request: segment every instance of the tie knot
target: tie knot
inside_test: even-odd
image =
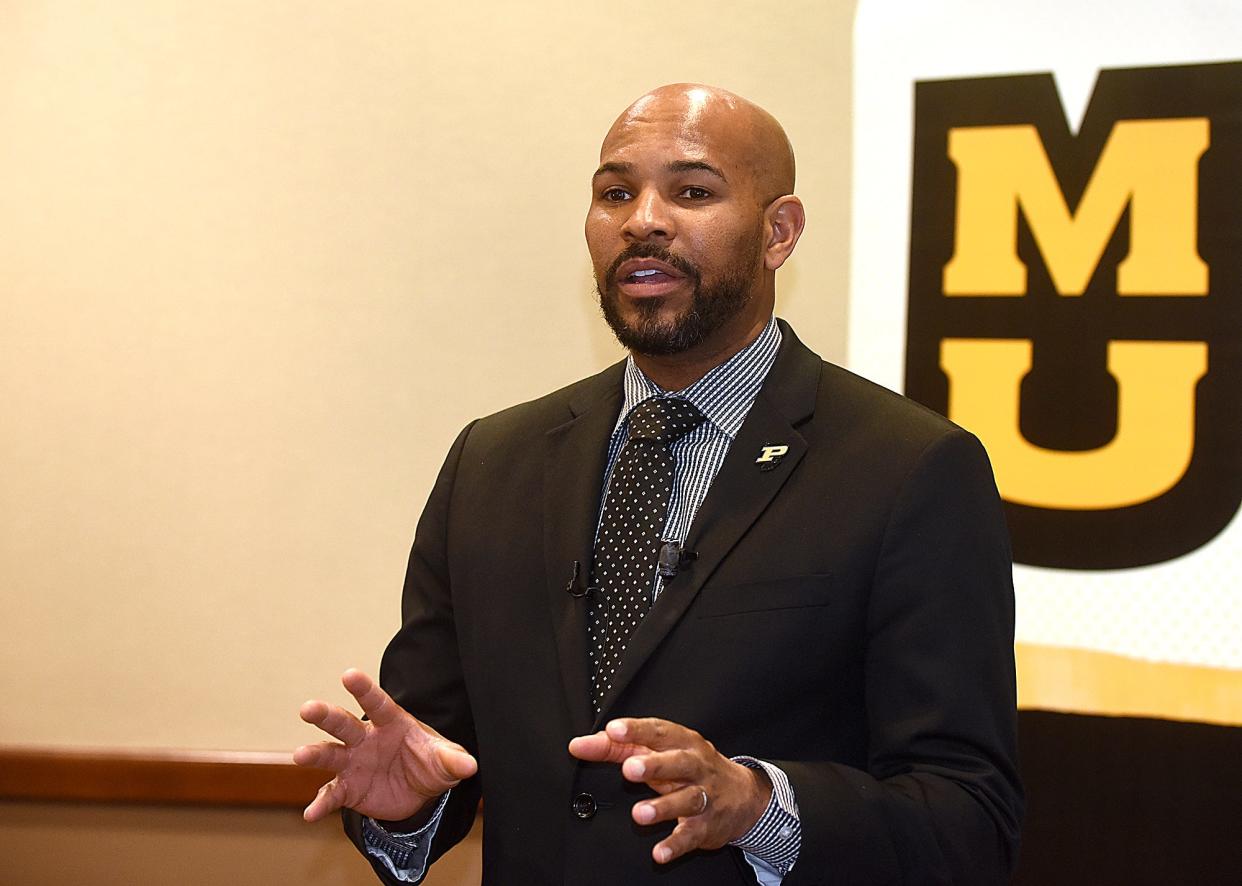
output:
[[[630,413],[628,439],[652,439],[668,445],[679,439],[699,425],[704,419],[703,414],[686,399],[658,397],[643,401]]]

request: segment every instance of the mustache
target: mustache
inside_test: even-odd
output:
[[[697,284],[701,278],[697,267],[687,260],[675,254],[660,244],[647,242],[638,242],[630,245],[618,254],[608,269],[604,285],[613,285],[619,268],[623,263],[632,259],[655,259],[668,265],[690,278]]]

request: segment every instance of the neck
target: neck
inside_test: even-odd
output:
[[[720,333],[683,352],[669,355],[650,355],[630,352],[638,368],[662,389],[670,392],[681,391],[700,379],[717,366],[725,362],[757,339],[770,318],[770,313],[736,330],[721,329]]]

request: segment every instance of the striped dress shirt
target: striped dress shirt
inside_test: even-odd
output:
[[[610,441],[607,473],[609,477],[625,441],[628,417],[634,408],[650,397],[673,396],[689,400],[705,417],[704,421],[670,447],[674,460],[674,484],[662,539],[680,545],[687,537],[690,526],[776,358],[782,334],[772,318],[755,341],[682,391],[671,393],[660,388],[640,370],[631,357],[626,364],[623,383],[624,401]],[[745,756],[732,758],[735,762],[765,771],[772,783],[773,793],[769,806],[753,828],[733,844],[744,851],[762,886],[775,886],[792,869],[800,848],[801,835],[796,802],[786,773],[769,763]],[[653,570],[652,601],[662,592],[663,578]]]

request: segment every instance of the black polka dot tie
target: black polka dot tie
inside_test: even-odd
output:
[[[593,705],[597,714],[622,658],[630,635],[648,611],[664,524],[673,486],[674,460],[669,446],[703,422],[703,416],[691,402],[674,398],[651,398],[638,405],[629,415],[627,441],[614,466],[605,500],[594,553],[593,576],[597,592],[591,595],[588,623]]]

